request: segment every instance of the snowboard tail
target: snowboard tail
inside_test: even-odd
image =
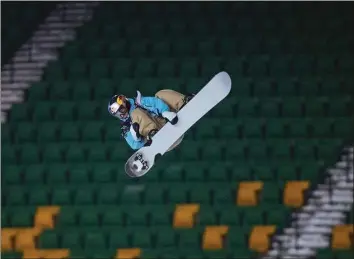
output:
[[[178,121],[175,126],[168,122],[153,136],[151,145],[147,147],[144,147],[135,152],[127,161],[125,165],[125,170],[128,175],[132,177],[140,177],[146,174],[154,165],[155,156],[159,154],[163,155],[168,151],[175,146],[177,141],[181,142],[184,133],[208,112],[226,97],[231,92],[231,77],[225,72],[220,72],[211,79],[187,104],[177,113]],[[140,170],[133,166],[133,164],[138,155],[148,165],[147,168]]]

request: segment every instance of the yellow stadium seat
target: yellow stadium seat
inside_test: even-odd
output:
[[[307,181],[288,181],[284,189],[283,196],[283,200],[285,205],[289,207],[293,207],[297,208],[302,206],[304,202],[304,191],[308,189],[309,187],[309,182]]]
[[[115,259],[135,259],[140,257],[141,253],[141,249],[139,248],[128,248],[126,249],[118,249],[116,254]]]
[[[55,216],[59,213],[60,209],[60,207],[56,206],[45,206],[41,207],[38,207],[35,216],[35,221],[34,223],[36,227],[41,228],[54,228],[54,216]]]
[[[270,245],[270,238],[269,240],[270,235],[274,234],[276,227],[272,225],[268,225],[270,226],[254,226],[250,234],[249,239],[249,249],[252,250],[262,253],[266,252],[269,249]]]
[[[333,228],[332,233],[332,249],[350,249],[353,245],[353,237],[352,239],[354,225],[352,224],[350,225],[338,225]]]
[[[195,217],[196,213],[198,213],[200,208],[200,204],[178,204],[175,209],[173,221],[173,227],[176,228],[192,228],[194,225]]]
[[[237,196],[237,205],[240,206],[253,206],[257,205],[258,201],[258,196],[259,192],[263,187],[263,182],[258,181],[255,181],[251,182],[241,182],[238,189]]]
[[[203,236],[202,248],[205,250],[218,250],[223,248],[223,237],[227,234],[228,230],[228,226],[207,226],[205,229]]]
[[[23,228],[25,229],[20,229],[16,232],[15,243],[15,250],[20,251],[22,251],[30,249],[35,249],[35,238],[40,234],[41,230],[42,229],[36,228]]]
[[[44,250],[30,249],[28,250],[24,250],[23,255],[23,259],[35,259],[39,258],[50,259],[56,258],[54,259],[64,259],[69,257],[69,250],[67,249],[52,249]]]
[[[14,238],[18,230],[19,229],[11,228],[5,228],[1,230],[1,251],[9,251],[13,250],[14,246]]]

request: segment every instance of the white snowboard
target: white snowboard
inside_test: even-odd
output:
[[[176,125],[172,125],[171,123],[167,123],[153,136],[151,146],[143,147],[134,153],[127,161],[125,165],[125,172],[132,177],[140,177],[144,175],[153,167],[156,154],[164,155],[175,142],[192,126],[208,112],[226,97],[231,92],[231,79],[227,72],[220,72],[213,77],[182,109],[178,112],[178,121]]]

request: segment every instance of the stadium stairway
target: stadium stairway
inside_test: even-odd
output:
[[[5,122],[7,117],[7,113],[14,103],[20,103],[24,101],[24,91],[34,83],[40,81],[45,67],[50,60],[56,60],[58,55],[57,49],[62,47],[67,42],[75,39],[75,28],[82,25],[85,22],[91,19],[92,13],[92,8],[98,5],[96,2],[85,3],[77,2],[75,3],[63,3],[57,4],[57,8],[51,13],[33,34],[31,38],[21,46],[9,63],[4,66],[1,72],[1,123]]]
[[[353,181],[353,160],[354,148],[350,146],[344,149],[342,153],[341,158],[333,167],[327,169],[328,176],[323,183],[318,185],[310,194],[305,204],[299,211],[292,214],[292,218],[291,227],[285,227],[283,233],[274,237],[272,247],[264,258],[285,258],[289,257],[294,258],[309,258],[316,255],[317,250],[322,250],[329,247],[333,249],[350,249],[350,237],[353,233],[353,225],[346,225],[347,221],[347,214],[352,214],[353,208],[353,190],[354,186]],[[348,251],[348,257],[351,251]],[[331,251],[330,255],[334,256]]]

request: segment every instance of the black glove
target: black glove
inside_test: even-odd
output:
[[[140,128],[139,124],[135,122],[135,123],[132,124],[130,130],[131,134],[132,132],[133,138],[135,138],[136,140],[141,139],[142,136],[141,135],[139,132],[139,128]]]

